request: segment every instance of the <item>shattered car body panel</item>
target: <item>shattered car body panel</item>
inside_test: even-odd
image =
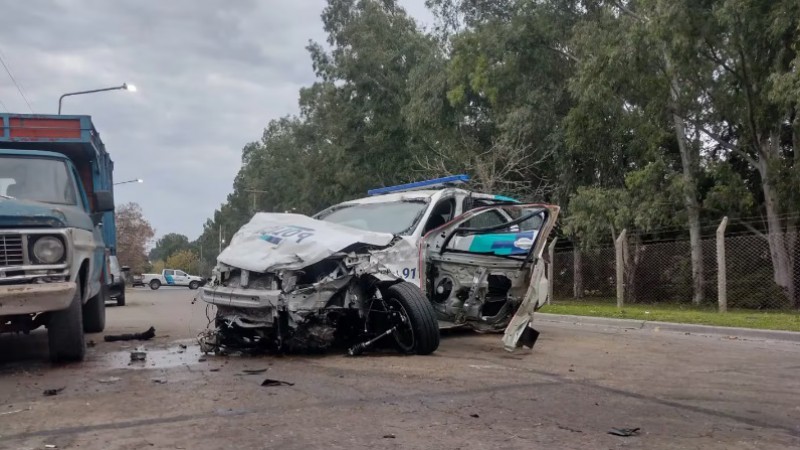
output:
[[[295,214],[259,213],[236,233],[229,246],[220,254],[212,281],[200,290],[200,298],[217,307],[216,326],[200,339],[206,351],[226,347],[269,347],[279,349],[326,349],[337,341],[360,342],[363,349],[391,335],[397,347],[407,352],[430,353],[438,344],[438,325],[468,326],[480,331],[502,331],[511,322],[521,330],[511,333],[506,348],[514,348],[523,336],[534,310],[513,316],[526,305],[538,306],[539,280],[531,284],[543,245],[557,216],[558,208],[539,205],[510,205],[506,198],[451,188],[387,194],[334,205],[312,217]],[[486,230],[486,217],[498,222]]]
[[[526,327],[530,325],[533,312],[546,301],[549,282],[545,276],[544,261],[540,258],[548,235],[552,229],[559,211],[558,207],[547,205],[508,205],[473,210],[444,226],[429,233],[423,240],[426,289],[439,319],[456,326],[466,326],[482,332],[507,330],[504,339],[506,349],[512,350],[518,346]],[[487,214],[496,216],[497,220],[474,220]],[[483,221],[486,226],[476,227],[472,225]],[[503,223],[501,217],[511,219]]]

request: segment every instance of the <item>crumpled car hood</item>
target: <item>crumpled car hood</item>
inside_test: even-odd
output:
[[[218,261],[229,266],[256,272],[269,272],[281,270],[298,270],[323,260],[355,244],[362,244],[385,248],[394,238],[393,234],[370,232],[319,220],[301,214],[267,213],[258,213],[234,235],[229,246],[219,255]]]

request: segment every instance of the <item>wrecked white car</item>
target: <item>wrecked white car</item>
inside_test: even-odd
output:
[[[311,351],[324,350],[336,344],[346,345],[352,355],[374,346],[390,344],[403,353],[429,354],[438,348],[440,327],[469,327],[482,332],[505,331],[504,344],[509,351],[523,344],[531,348],[538,334],[530,326],[533,312],[545,302],[548,290],[542,251],[559,212],[558,206],[520,203],[505,197],[476,193],[449,186],[453,178],[377,190],[370,197],[341,203],[310,217],[296,214],[260,213],[238,231],[227,248],[219,256],[213,279],[199,293],[201,299],[216,306],[215,325],[200,338],[204,351],[235,350]]]

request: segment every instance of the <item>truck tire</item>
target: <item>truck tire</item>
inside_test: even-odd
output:
[[[407,319],[407,328],[395,333],[395,339],[400,350],[405,353],[414,353],[420,355],[426,355],[434,352],[439,347],[440,337],[438,323],[434,309],[419,287],[409,282],[400,282],[388,288],[383,296],[388,307],[393,308],[399,306],[399,310]]]
[[[83,306],[83,328],[85,333],[98,333],[103,331],[105,327],[106,317],[105,303],[108,298],[108,286],[101,282],[101,288],[99,293],[88,300]]]
[[[191,281],[189,284],[189,289],[191,290],[195,290],[199,288],[200,284],[198,281]]]
[[[86,347],[83,326],[82,301],[82,286],[78,279],[76,292],[68,308],[60,311],[51,312],[48,321],[48,339],[50,360],[55,363],[62,362],[74,362],[81,361],[85,358]]]
[[[116,302],[117,306],[125,306],[126,302],[125,295],[125,288],[123,287],[121,292],[119,296],[117,297]]]
[[[157,290],[161,287],[161,283],[160,280],[155,279],[150,281],[149,286],[151,290]]]

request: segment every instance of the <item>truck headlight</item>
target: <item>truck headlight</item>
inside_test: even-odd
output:
[[[34,243],[32,249],[33,255],[38,262],[44,264],[52,264],[60,262],[64,256],[65,252],[64,244],[59,238],[52,236],[44,236],[38,238]]]

